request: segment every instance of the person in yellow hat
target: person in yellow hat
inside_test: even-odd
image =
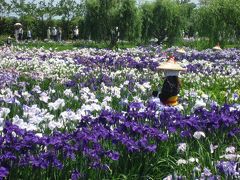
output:
[[[11,36],[9,36],[6,41],[6,46],[11,47],[12,45],[12,40]]]
[[[176,51],[177,53],[182,54],[186,54],[186,51],[182,48],[178,48]]]
[[[153,92],[153,96],[158,96],[160,99],[161,103],[165,105],[174,106],[178,105],[178,95],[180,91],[181,83],[178,76],[179,76],[180,71],[185,71],[186,69],[181,67],[175,60],[174,57],[169,57],[171,58],[167,61],[163,63],[158,67],[156,68],[159,70],[164,71],[165,77],[165,78],[160,94],[156,91]]]
[[[219,44],[218,42],[217,45],[212,48],[214,52],[215,51],[222,51],[222,49]]]

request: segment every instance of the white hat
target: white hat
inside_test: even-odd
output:
[[[20,23],[15,23],[14,26],[22,26],[22,24]]]
[[[165,62],[161,63],[161,65],[156,68],[159,70],[165,70],[180,71],[186,71],[186,68],[181,67],[175,60],[173,56],[171,57],[170,58],[170,59]]]
[[[180,48],[175,51],[182,54],[183,54],[187,53],[186,52],[183,48]]]
[[[221,51],[222,50],[219,44],[219,43],[211,49],[213,49],[213,50],[217,51]]]

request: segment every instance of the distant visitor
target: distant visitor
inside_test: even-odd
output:
[[[219,42],[217,45],[213,47],[213,50],[216,51],[222,51],[222,49],[219,44]]]
[[[73,28],[73,39],[74,41],[78,40],[79,36],[79,31],[78,26],[75,26],[74,30]]]
[[[12,45],[12,40],[11,36],[9,36],[6,41],[6,46],[11,47]]]
[[[157,69],[164,72],[165,78],[161,91],[162,92],[154,91],[153,92],[153,96],[155,97],[159,97],[162,104],[171,106],[175,106],[178,105],[178,95],[180,91],[181,83],[178,76],[179,76],[180,71],[185,71],[186,69],[181,67],[175,60],[175,59],[172,55],[169,60],[161,64]]]

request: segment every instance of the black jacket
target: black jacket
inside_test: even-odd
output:
[[[173,96],[175,96],[179,94],[180,90],[180,86],[178,78],[178,76],[167,76],[163,84],[163,86],[161,90],[161,94],[160,92],[159,97],[162,103],[163,102],[164,102],[169,98]]]

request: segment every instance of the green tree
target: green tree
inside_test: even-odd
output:
[[[12,12],[16,13],[19,17],[19,21],[23,24],[23,29],[25,30],[34,28],[37,24],[37,13],[36,15],[37,7],[37,3],[36,5],[35,0],[30,1],[20,0],[12,0],[11,2],[11,6]],[[35,32],[36,32],[36,28],[35,28]],[[24,31],[25,33],[27,32],[25,31]]]
[[[165,41],[170,45],[175,41],[180,34],[181,21],[181,17],[179,12],[180,8],[176,1],[170,0],[157,0],[155,3],[153,10],[153,22],[152,24],[153,36],[158,39],[158,44],[159,44]]]
[[[46,20],[45,22],[47,12],[48,10],[46,2],[43,0],[42,0],[38,2],[37,9],[36,8],[37,23],[36,28],[40,29],[40,31],[36,31],[36,36],[41,37],[41,39],[42,39],[46,38],[46,34],[45,29],[47,29]]]
[[[98,33],[99,34],[98,30],[98,26],[100,29],[99,20],[99,11],[100,5],[98,1],[96,0],[86,0],[86,8],[85,21],[84,25],[85,24],[84,28],[85,30],[85,36],[90,38],[91,39],[95,40],[99,39]]]
[[[0,18],[1,18],[7,14],[9,10],[9,4],[4,0],[0,0]]]
[[[120,4],[118,12],[119,14],[116,19],[117,19],[116,26],[118,26],[120,30],[120,38],[124,40],[132,41],[140,37],[141,31],[141,21],[140,14],[136,6],[136,1],[134,0],[122,0]]]
[[[182,23],[180,24],[182,25],[181,28],[182,31],[189,36],[193,36],[195,32],[194,31],[194,24],[192,20],[192,16],[194,11],[192,11],[196,8],[196,4],[192,3],[188,0],[183,0],[179,1],[180,10],[181,20]]]
[[[190,0],[176,0],[177,3],[181,4],[185,4],[190,3]]]
[[[66,38],[69,38],[69,36],[71,28],[71,21],[76,15],[77,9],[79,8],[79,4],[74,0],[60,0],[58,4],[57,5],[57,13],[60,17],[61,16],[62,21],[62,25],[64,25],[64,34]]]
[[[35,18],[36,16],[36,12],[35,14],[37,7],[37,5],[35,0],[30,1],[20,0],[12,0],[11,3],[12,7],[11,5],[12,12],[16,13],[19,17],[27,16],[31,16]]]
[[[106,41],[109,40],[111,31],[115,18],[116,11],[115,10],[119,4],[117,0],[86,0],[86,7],[85,22],[86,36],[91,38],[91,39],[99,41],[102,40]]]
[[[209,4],[212,0],[199,0],[199,4],[202,6],[205,6]]]
[[[208,5],[204,6],[203,6],[198,10],[198,14],[196,18],[196,26],[199,32],[200,36],[207,37],[209,40],[209,44],[211,45],[215,45],[218,41],[222,45],[231,38],[238,34],[240,26],[239,27],[240,22],[239,18],[240,14],[240,1],[238,0],[212,0]]]
[[[144,40],[146,42],[152,38],[153,32],[152,25],[153,27],[153,12],[154,4],[152,3],[146,2],[148,3],[144,3],[141,7],[141,11],[142,27],[142,32],[141,30],[142,36],[142,40]]]

